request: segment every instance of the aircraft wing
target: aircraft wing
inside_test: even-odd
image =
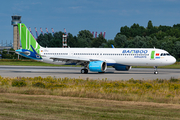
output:
[[[99,59],[93,59],[83,58],[75,57],[71,56],[73,57],[67,56],[69,57],[65,56],[59,56],[57,57],[51,57],[49,58],[54,60],[52,61],[63,61],[64,62],[77,63],[75,64],[80,63],[78,64],[92,61],[102,61]]]

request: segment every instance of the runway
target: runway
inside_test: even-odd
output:
[[[83,68],[79,67],[55,67],[35,66],[6,66],[2,65],[1,67],[0,65],[0,76],[5,77],[39,77],[37,76],[45,77],[50,76],[58,78],[60,77],[61,78],[67,77],[72,78],[92,79],[96,79],[119,80],[128,80],[132,78],[136,80],[137,79],[141,80],[145,80],[162,79],[169,79],[172,77],[176,78],[180,78],[180,69],[158,69],[159,73],[159,74],[156,75],[152,73],[154,73],[154,69],[152,68],[132,68],[131,70],[127,71],[117,71],[113,68],[108,68],[106,72],[101,74],[94,72],[90,72],[90,70],[88,74],[81,74],[80,71]]]

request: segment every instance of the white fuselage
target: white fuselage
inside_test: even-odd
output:
[[[50,57],[56,57],[73,58],[80,59],[84,58],[88,59],[99,60],[106,62],[108,66],[110,66],[114,64],[128,65],[131,66],[161,66],[168,65],[172,64],[176,62],[176,59],[167,52],[167,51],[159,49],[141,48],[42,48],[40,49],[40,53],[42,56],[42,61],[47,63],[60,64],[64,64],[68,62],[59,61],[55,61]]]

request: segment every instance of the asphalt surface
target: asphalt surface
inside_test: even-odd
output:
[[[180,69],[158,69],[159,74],[155,75],[154,73],[154,69],[152,68],[132,68],[131,70],[127,71],[117,71],[113,68],[108,68],[106,72],[104,73],[90,72],[90,70],[88,74],[81,74],[80,71],[83,68],[79,67],[55,67],[35,66],[6,66],[2,65],[1,67],[0,65],[0,76],[5,77],[39,77],[37,76],[45,77],[50,76],[58,78],[60,77],[61,78],[67,77],[71,78],[94,79],[98,79],[117,80],[128,80],[132,78],[136,80],[136,79],[143,80],[163,79],[170,79],[171,77],[178,78],[180,79]]]

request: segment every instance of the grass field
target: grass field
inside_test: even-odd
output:
[[[60,119],[67,120],[123,120],[175,120],[179,120],[180,116],[180,105],[174,104],[165,104],[161,103],[143,102],[123,101],[119,101],[100,99],[85,98],[67,97],[47,95],[28,95],[20,94],[4,93],[0,93],[0,119],[5,120],[12,120],[16,119],[21,120],[19,119],[25,120],[23,119],[32,120],[62,120]]]
[[[176,79],[172,78],[169,80],[151,80],[147,81],[143,80],[137,80],[131,79],[126,81],[120,80],[116,81],[104,80],[96,80],[68,78],[64,78],[46,77],[47,78],[38,77],[30,78],[32,77],[24,78],[25,77],[7,78],[0,76],[0,119],[38,119],[70,119],[74,120],[89,119],[125,119],[142,120],[146,119],[155,120],[161,120],[180,119],[180,79]]]
[[[1,59],[0,61],[0,65],[8,65],[23,66],[57,66],[61,67],[59,66],[64,67],[80,67],[80,65],[74,66],[76,65],[58,65],[45,63],[32,60],[15,60],[5,59]],[[180,62],[176,62],[175,64],[166,66],[158,66],[158,68],[174,69],[180,69]],[[133,66],[133,68],[153,68],[153,66]]]

